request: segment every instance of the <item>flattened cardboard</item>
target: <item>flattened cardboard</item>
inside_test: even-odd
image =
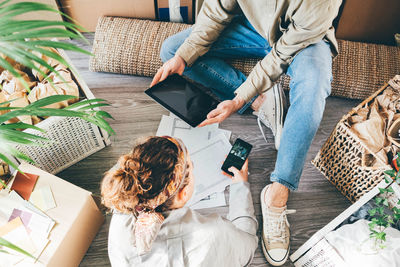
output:
[[[58,21],[62,21],[62,18],[60,14],[55,12],[42,11],[38,12],[37,11],[33,12],[28,12],[29,16],[25,15],[20,15],[16,16],[17,19],[24,20],[41,20]],[[55,8],[54,9],[58,10],[58,6],[56,0],[29,0],[29,2],[34,2],[46,4],[51,6]],[[11,3],[27,2],[27,0],[13,0]]]
[[[362,42],[383,44],[390,45],[395,45],[395,41],[394,34],[400,32],[400,21],[399,17],[400,5],[400,0],[388,0],[384,1],[378,0],[347,0],[343,2],[343,9],[341,13],[336,32],[337,38],[347,40]]]
[[[156,19],[154,1],[134,0],[58,0],[60,9],[79,23],[83,27],[88,31],[94,32],[97,24],[98,19],[103,16],[130,17],[148,19]]]
[[[83,189],[46,172],[28,164],[24,163],[19,167],[22,171],[32,173],[40,176],[37,182],[37,186],[50,185],[57,205],[57,207],[50,210],[46,213],[57,222],[49,236],[50,241],[48,245],[40,256],[39,261],[35,266],[47,266],[68,267],[79,266],[80,263],[91,243],[104,221],[104,217],[95,202],[90,192]],[[25,260],[16,266],[21,267],[29,261]]]
[[[180,0],[180,13],[183,20],[182,22],[185,23],[193,23],[193,1],[191,0]],[[169,0],[157,0],[157,17],[159,20],[166,21],[170,21],[169,6]]]

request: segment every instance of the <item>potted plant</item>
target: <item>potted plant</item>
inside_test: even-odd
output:
[[[66,17],[66,15],[48,5],[32,2],[10,3],[10,0],[2,0],[0,6],[0,70],[6,70],[19,80],[29,93],[29,86],[15,66],[10,62],[15,62],[32,70],[46,78],[49,71],[56,77],[65,82],[64,78],[56,68],[37,55],[44,54],[47,58],[55,60],[66,67],[71,68],[70,64],[53,49],[70,50],[86,54],[91,53],[72,44],[55,40],[49,40],[49,38],[72,38],[85,39],[79,31],[80,27],[72,23],[60,21],[30,20],[22,21],[14,18],[18,15],[25,15],[29,17],[29,12],[38,11],[56,12]],[[110,114],[104,111],[92,109],[109,105],[102,99],[87,99],[68,106],[62,109],[49,108],[50,105],[64,101],[68,101],[77,97],[69,95],[50,95],[23,107],[10,107],[9,104],[18,99],[0,101],[0,161],[3,161],[16,169],[18,169],[9,156],[30,162],[34,162],[29,157],[15,149],[15,145],[19,144],[31,146],[38,145],[38,141],[52,142],[52,141],[40,136],[22,131],[26,129],[33,129],[43,132],[41,128],[21,121],[5,123],[22,116],[40,116],[46,118],[50,116],[77,117],[94,124],[112,134],[113,130],[105,119],[112,118]],[[4,239],[0,237],[0,246],[7,247],[32,257],[31,255]],[[1,179],[2,186],[6,186]],[[49,83],[54,82],[49,78]],[[0,84],[0,91],[3,89]],[[0,253],[5,251],[0,249]]]
[[[394,192],[392,186],[385,188],[379,188],[379,195],[374,198],[375,203],[375,207],[368,210],[368,213],[371,218],[371,222],[368,224],[370,232],[370,246],[369,250],[378,253],[382,249],[386,247],[385,243],[386,239],[386,233],[385,231],[388,227],[396,225],[400,220],[400,200],[396,200],[395,202],[391,201],[390,200]],[[389,184],[393,182],[400,185],[400,172],[395,166],[400,166],[400,153],[398,153],[395,162],[394,166],[398,170],[388,170],[384,172],[385,178],[386,183]]]

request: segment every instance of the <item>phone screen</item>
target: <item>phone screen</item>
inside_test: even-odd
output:
[[[234,174],[227,170],[232,166],[236,167],[240,171],[249,154],[252,148],[252,145],[246,142],[239,138],[238,138],[233,145],[228,155],[221,168],[223,171],[233,176],[233,175]]]

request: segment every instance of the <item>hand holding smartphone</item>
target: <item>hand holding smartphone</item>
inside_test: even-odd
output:
[[[252,145],[239,138],[237,138],[230,151],[221,168],[222,170],[232,176],[235,175],[227,169],[233,166],[239,170],[241,170],[243,165],[248,157],[252,148]]]

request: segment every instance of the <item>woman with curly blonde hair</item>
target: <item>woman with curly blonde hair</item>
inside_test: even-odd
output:
[[[247,160],[241,171],[233,167],[229,170],[234,172],[233,183],[230,187],[230,206],[228,215],[226,219],[216,214],[203,215],[184,206],[192,196],[194,189],[193,164],[185,146],[180,140],[167,137],[149,137],[138,142],[130,153],[121,156],[116,166],[105,175],[101,185],[101,191],[104,205],[113,211],[109,232],[108,249],[111,264],[118,267],[127,266],[244,266],[250,263],[258,243],[256,233],[257,227],[249,185],[247,181],[248,165]]]

